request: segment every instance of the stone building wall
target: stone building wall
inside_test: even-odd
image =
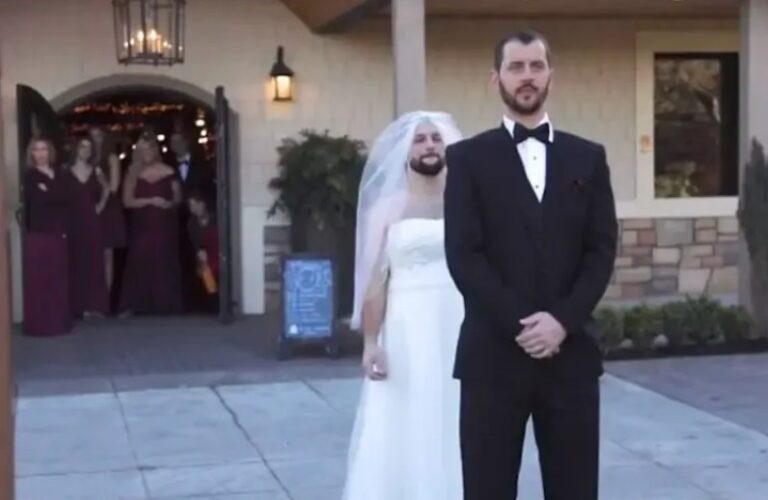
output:
[[[670,219],[628,219],[620,221],[620,240],[614,275],[604,297],[605,301],[620,300],[636,300],[641,298],[709,294],[717,295],[736,293],[738,286],[738,223],[735,217],[722,218]],[[279,305],[280,282],[280,257],[290,251],[288,226],[272,226],[265,229],[265,249],[266,311],[275,311]]]
[[[264,259],[265,265],[264,273],[265,279],[265,312],[269,313],[278,310],[280,302],[281,280],[281,258],[290,252],[290,226],[266,226],[264,235],[265,241],[265,255]]]
[[[654,296],[716,294],[737,293],[738,261],[738,220],[734,217],[721,218],[671,219],[629,219],[620,221],[620,243],[614,274],[604,299],[637,299]]]

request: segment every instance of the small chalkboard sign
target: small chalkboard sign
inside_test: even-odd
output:
[[[338,356],[338,340],[336,334],[336,271],[333,259],[327,256],[304,254],[290,254],[282,258],[282,289],[281,293],[282,325],[280,339],[280,358],[283,359],[289,356],[293,343],[321,342],[325,344],[326,353],[334,357]]]

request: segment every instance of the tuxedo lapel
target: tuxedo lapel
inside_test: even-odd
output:
[[[540,203],[527,177],[523,163],[513,140],[506,128],[502,126],[495,132],[496,151],[493,160],[497,163],[496,168],[503,173],[506,182],[499,184],[505,189],[511,184],[513,198],[516,204],[520,208],[529,227],[534,228],[539,225],[541,213]]]

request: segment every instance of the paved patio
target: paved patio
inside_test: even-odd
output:
[[[661,394],[758,431],[768,436],[768,353],[709,357],[671,358],[651,360],[612,362],[607,364],[608,370],[613,374],[634,382]]]
[[[360,383],[357,378],[316,378],[294,381],[168,389],[160,389],[22,398],[17,407],[17,448],[18,500],[206,499],[211,500],[339,500],[344,475],[346,450]],[[764,500],[768,495],[768,436],[609,375],[603,379],[603,416],[602,497],[607,500]],[[521,500],[541,499],[533,442],[529,440],[521,482]]]
[[[332,361],[310,352],[284,363],[274,360],[276,318],[262,317],[241,320],[227,327],[202,319],[108,321],[81,325],[74,335],[55,339],[33,339],[17,336],[14,340],[15,370],[19,393],[17,423],[18,500],[115,500],[119,499],[212,500],[339,500],[345,468],[345,456],[360,384],[358,358],[352,341],[344,358]],[[611,500],[763,500],[768,497],[768,353],[750,355],[609,362],[603,384],[602,499]],[[541,497],[532,439],[526,452],[520,500],[537,500]]]

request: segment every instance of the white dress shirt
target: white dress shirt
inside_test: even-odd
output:
[[[191,154],[188,153],[182,157],[177,159],[179,166],[179,172],[181,177],[183,181],[186,181],[187,177],[189,173],[191,158]]]
[[[545,190],[546,180],[546,145],[533,138],[529,138],[516,145],[525,170],[526,175],[537,198],[541,201]],[[506,116],[503,116],[503,124],[513,138],[515,122]],[[548,115],[545,115],[537,127],[545,123],[550,123],[549,142],[552,143],[554,139],[554,130],[549,119]]]

